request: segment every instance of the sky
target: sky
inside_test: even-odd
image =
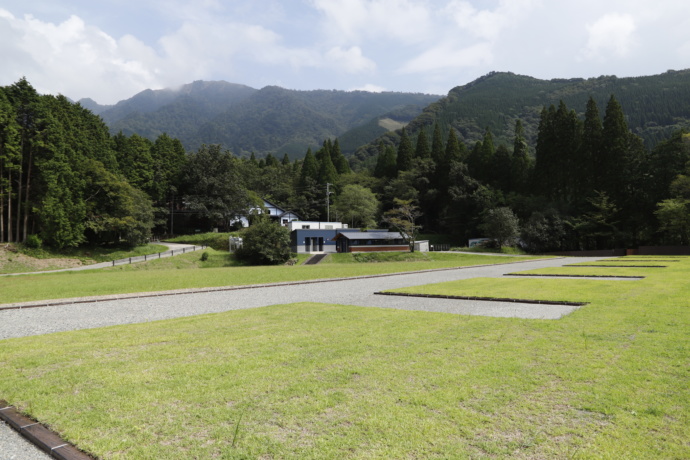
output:
[[[690,4],[685,0],[287,0],[0,0],[0,85],[5,87],[24,77],[42,94],[62,94],[74,100],[90,97],[100,104],[113,104],[146,89],[173,88],[197,80],[223,80],[259,88],[269,85],[301,90],[323,89],[410,92],[446,95],[451,88],[464,85],[492,71],[505,71],[541,78],[589,78],[604,75],[643,76],[690,68]]]

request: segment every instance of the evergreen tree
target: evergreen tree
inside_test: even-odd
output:
[[[418,158],[426,159],[431,157],[431,152],[430,152],[428,140],[424,129],[422,128],[419,133],[417,140],[415,152],[415,157]]]
[[[412,166],[413,152],[412,145],[407,135],[405,128],[403,128],[401,133],[400,142],[398,146],[397,155],[397,171],[405,171],[410,170]]]
[[[390,179],[395,177],[397,172],[396,167],[396,156],[394,148],[391,146],[387,146],[381,141],[379,145],[379,154],[373,175],[378,178],[386,178]]]
[[[278,167],[280,163],[278,161],[271,153],[268,153],[265,159],[265,163],[267,167]]]
[[[308,185],[309,180],[313,181],[314,183],[318,183],[319,169],[318,165],[314,156],[312,153],[311,149],[308,149],[303,161],[300,176],[299,186],[304,187]]]
[[[332,184],[336,182],[338,178],[338,173],[331,159],[331,154],[325,153],[322,157],[320,162],[318,176],[318,183],[324,185],[328,183]]]
[[[630,135],[621,106],[612,94],[607,105],[603,123],[601,150],[600,173],[594,189],[606,192],[616,205],[620,206],[620,201],[627,182],[626,176],[630,162],[630,157],[628,148]]]
[[[340,148],[338,139],[336,138],[332,145],[331,152],[331,158],[336,169],[339,175],[348,174],[352,172],[349,163],[343,154]]]
[[[500,144],[493,156],[490,164],[493,180],[492,186],[505,192],[511,191],[511,172],[512,164],[510,151],[508,149],[504,144]]]
[[[443,140],[440,127],[438,123],[435,123],[433,132],[431,152],[431,158],[433,159],[437,166],[443,164],[445,155],[444,146]],[[453,131],[452,127],[450,131]]]
[[[5,95],[4,91],[0,87],[0,242],[12,241],[12,230],[11,219],[12,213],[13,177],[21,157],[20,153],[19,130],[14,109]],[[7,219],[4,217],[7,210]]]
[[[511,179],[511,188],[518,193],[523,193],[527,191],[528,180],[529,176],[530,166],[529,148],[526,140],[524,136],[524,132],[521,120],[517,119],[515,126],[515,133],[511,163],[512,178]]]
[[[549,198],[554,198],[557,180],[558,159],[556,155],[555,145],[557,137],[554,123],[556,110],[552,104],[548,109],[544,107],[541,112],[536,147],[535,178],[533,183],[535,193],[545,196]]]
[[[599,110],[597,104],[591,96],[587,103],[584,118],[582,140],[580,148],[578,175],[580,179],[579,193],[584,196],[591,190],[600,188],[599,184],[605,181],[603,169],[601,151],[603,132],[603,128]]]
[[[283,158],[281,162],[282,165],[285,166],[289,166],[291,162],[290,163],[290,159],[287,153],[285,153]]]

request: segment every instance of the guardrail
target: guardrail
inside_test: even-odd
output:
[[[144,262],[149,260],[165,258],[166,257],[171,257],[177,254],[183,254],[187,252],[193,252],[198,250],[207,248],[208,246],[204,245],[200,246],[193,245],[195,246],[190,246],[179,249],[156,253],[142,256],[138,256],[121,259],[112,261],[112,266],[136,263],[139,262]]]

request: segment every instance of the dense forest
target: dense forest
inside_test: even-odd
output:
[[[489,216],[514,226],[513,232],[525,249],[535,252],[626,247],[657,243],[689,244],[690,229],[690,134],[680,128],[650,148],[627,124],[624,108],[615,95],[609,96],[602,114],[593,96],[572,108],[564,100],[540,109],[532,149],[523,121],[514,119],[510,143],[499,140],[488,127],[476,142],[467,143],[452,121],[423,114],[428,125],[413,124],[379,140],[371,166],[345,158],[339,140],[328,138],[316,149],[307,149],[304,158],[241,156],[218,144],[204,145],[187,154],[180,141],[162,133],[153,141],[136,134],[110,133],[102,118],[63,97],[39,95],[25,79],[14,84],[0,89],[0,242],[46,243],[56,247],[124,242],[136,245],[152,236],[199,230],[235,228],[237,218],[261,207],[262,197],[298,214],[304,219],[338,220],[364,227],[385,225],[383,215],[403,202],[413,205],[422,216],[417,220],[423,231],[462,241],[490,234]]]
[[[542,80],[531,77],[505,72],[493,72],[467,84],[452,89],[447,96],[431,104],[409,124],[407,131],[414,141],[420,129],[425,129],[428,137],[435,122],[440,124],[444,137],[452,126],[460,141],[470,145],[482,140],[487,127],[492,133],[496,143],[509,144],[512,140],[515,122],[519,119],[522,123],[524,136],[533,153],[536,145],[541,109],[546,106],[558,105],[561,100],[577,111],[579,116],[583,116],[588,99],[593,98],[600,107],[605,106],[611,94],[615,94],[623,108],[626,121],[631,131],[640,136],[650,149],[679,129],[690,129],[690,106],[686,103],[690,98],[690,70],[670,71],[660,75],[624,78],[608,76],[586,79],[564,79]],[[378,152],[378,141],[373,141],[356,149],[353,167],[358,168],[360,161],[366,168],[372,165]],[[389,133],[382,138],[386,144],[397,145],[400,134]]]

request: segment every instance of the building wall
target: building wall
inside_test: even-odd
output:
[[[332,240],[340,230],[324,230],[300,229],[291,231],[291,251],[297,253],[329,252],[334,254],[336,251],[336,243]],[[313,247],[311,238],[323,239],[322,244],[317,246],[315,251]],[[305,240],[310,237],[310,244],[308,248],[306,245]]]

